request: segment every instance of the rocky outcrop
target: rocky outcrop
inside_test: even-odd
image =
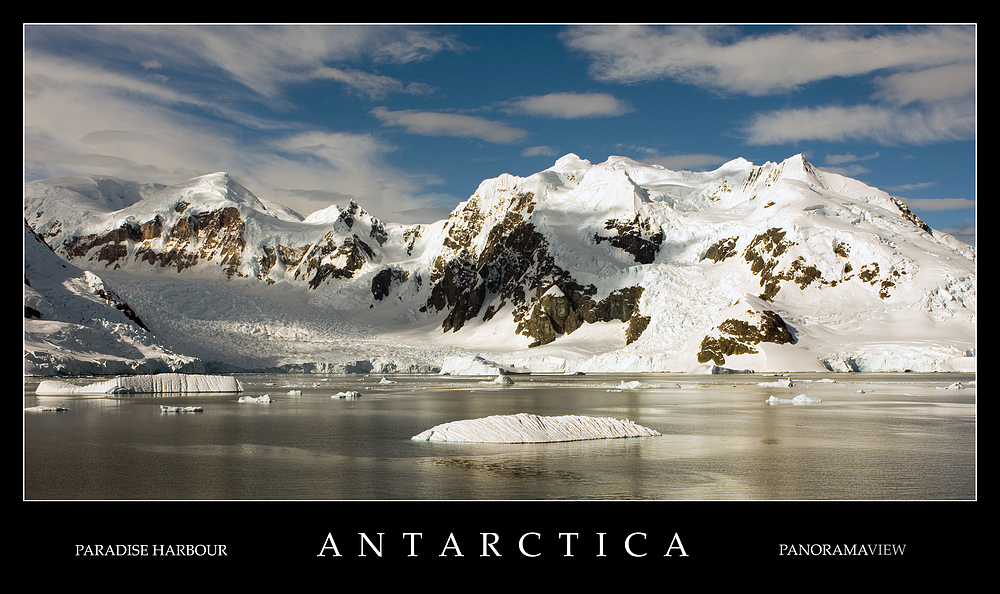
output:
[[[796,342],[782,319],[777,313],[767,310],[757,312],[748,309],[741,316],[726,319],[715,328],[713,332],[703,338],[697,357],[699,363],[713,362],[719,366],[724,365],[727,356],[758,353],[757,346],[762,343],[789,344]]]
[[[480,202],[472,200],[453,214],[444,246],[432,270],[430,296],[421,311],[446,312],[441,326],[447,331],[458,331],[468,321],[480,316],[483,321],[489,321],[501,311],[510,311],[519,334],[531,338],[530,347],[548,344],[560,336],[570,334],[584,324],[617,320],[627,323],[626,340],[630,343],[640,336],[648,324],[649,318],[640,314],[638,302],[643,290],[638,286],[614,290],[605,299],[595,300],[597,286],[579,283],[571,273],[557,264],[546,237],[537,230],[530,216],[535,206],[533,193],[515,191],[498,202],[506,210],[483,212]],[[653,259],[662,237],[662,230],[650,235],[652,226],[637,219],[634,226],[610,227],[620,231],[613,244],[633,254],[637,261]],[[474,246],[483,246],[477,254]]]
[[[594,287],[590,285],[588,292],[577,292],[569,295],[554,285],[535,301],[528,315],[521,318],[518,323],[518,333],[534,339],[529,346],[533,347],[550,343],[560,336],[572,333],[584,324],[618,321],[627,323],[625,331],[626,345],[638,339],[649,323],[651,317],[640,315],[639,302],[644,289],[639,285],[616,290],[603,299],[595,301],[592,297]]]
[[[632,255],[635,262],[642,264],[650,264],[654,261],[662,243],[664,237],[662,229],[658,226],[653,224],[648,217],[642,217],[637,212],[633,219],[610,219],[605,222],[605,230],[618,232],[614,235],[603,235],[597,232],[593,238],[597,244],[607,241],[614,247],[618,248]]]

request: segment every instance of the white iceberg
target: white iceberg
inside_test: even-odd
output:
[[[203,408],[199,406],[173,406],[161,405],[160,409],[162,413],[174,413],[197,412],[203,412]]]
[[[25,412],[61,412],[70,410],[69,408],[58,406],[51,406],[40,405],[36,406],[23,408]]]
[[[501,415],[469,420],[456,421],[438,425],[411,438],[416,441],[484,442],[489,443],[538,443],[633,437],[660,436],[659,432],[636,424],[629,420],[623,420],[607,417],[593,417],[573,415],[557,416],[542,416],[526,413],[512,415]]]
[[[147,393],[184,393],[207,392],[243,392],[243,386],[235,377],[227,376],[169,373],[164,374],[119,376],[113,379],[80,386],[57,380],[43,380],[36,388],[36,394],[53,395],[80,394],[124,394]]]
[[[616,387],[606,390],[609,392],[619,392],[639,389],[643,385],[638,381],[627,381],[622,380]]]
[[[480,383],[485,384],[503,386],[507,386],[514,385],[514,381],[508,376],[503,374],[499,374],[494,380],[484,381]]]
[[[240,403],[269,403],[273,401],[269,395],[266,394],[258,397],[254,397],[244,396],[239,398],[238,401]]]
[[[345,399],[355,399],[361,397],[360,392],[356,391],[344,391],[336,393],[333,397]]]
[[[778,380],[771,382],[762,382],[757,384],[758,387],[792,387],[793,383],[790,378],[783,378],[785,379]]]
[[[791,399],[786,399],[778,398],[772,395],[768,400],[764,401],[770,405],[779,404],[791,404],[795,405],[820,403],[822,399],[808,396],[805,394],[801,394]]]

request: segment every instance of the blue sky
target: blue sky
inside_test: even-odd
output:
[[[225,170],[260,197],[284,204],[304,214],[353,199],[388,222],[434,221],[476,191],[479,182],[506,172],[523,177],[544,169],[570,151],[597,164],[616,154],[674,169],[710,170],[738,156],[759,164],[803,153],[817,167],[849,175],[903,198],[929,224],[974,243],[976,184],[976,29],[975,25],[891,26],[409,25],[24,25],[24,180],[88,173],[172,184],[206,173]]]

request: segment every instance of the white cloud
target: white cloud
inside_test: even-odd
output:
[[[723,92],[759,95],[788,92],[808,83],[831,78],[871,74],[886,69],[913,70],[946,65],[975,58],[975,27],[922,27],[884,31],[872,36],[868,29],[848,26],[809,26],[753,35],[741,35],[737,29],[725,27],[677,26],[585,26],[570,29],[562,36],[568,47],[586,53],[591,59],[591,73],[600,80],[624,83],[651,80],[670,79]]]
[[[833,155],[835,154],[827,154],[825,158],[825,163],[829,165],[839,165],[847,163],[854,163],[860,161],[865,161],[879,158],[879,153],[878,152],[867,155],[859,156],[850,153]]]
[[[633,110],[628,104],[607,93],[584,93],[562,92],[521,98],[511,101],[508,108],[512,111],[535,116],[570,119],[620,116]]]
[[[976,125],[975,114],[967,105],[944,104],[925,109],[900,110],[870,105],[861,105],[849,107],[831,106],[782,110],[757,114],[745,129],[748,144],[757,145],[780,144],[809,140],[833,141],[866,140],[890,145],[903,144],[925,144],[974,138]]]
[[[527,157],[542,156],[555,156],[558,150],[553,147],[540,145],[525,148],[521,153],[521,156]]]
[[[903,201],[912,209],[924,211],[947,211],[967,209],[974,209],[976,206],[975,200],[962,198],[912,199],[914,198],[908,198]]]
[[[845,26],[808,26],[776,29],[702,26],[584,26],[567,29],[562,38],[569,48],[585,53],[591,60],[591,74],[600,80],[621,83],[668,79],[721,93],[760,96],[793,92],[810,83],[841,77],[869,77],[874,104],[803,107],[756,114],[745,130],[750,145],[793,143],[806,140],[865,140],[888,144],[908,143],[921,144],[974,138],[976,26],[928,26],[885,28]]]
[[[392,149],[368,135],[305,132],[302,122],[265,119],[238,108],[234,98],[252,103],[264,99],[284,107],[283,90],[316,74],[339,77],[339,81],[375,97],[382,93],[421,93],[428,88],[348,68],[324,70],[329,61],[350,61],[365,56],[385,62],[424,59],[439,51],[461,51],[458,45],[447,39],[435,44],[433,37],[404,27],[330,26],[113,26],[26,27],[24,66],[24,166],[27,180],[85,173],[172,184],[212,171],[227,171],[265,199],[280,202],[304,214],[353,197],[372,212],[382,214],[409,208],[419,208],[440,197],[422,194],[423,188],[441,181],[388,167],[383,157]],[[65,46],[86,42],[86,50],[55,59],[45,52],[55,38]],[[294,112],[273,112],[282,117]],[[194,76],[192,85],[182,78]],[[124,65],[121,71],[105,69]]]
[[[441,52],[447,52],[462,53],[469,50],[468,46],[458,41],[454,35],[439,36],[420,29],[403,28],[396,35],[394,40],[383,44],[375,51],[374,56],[376,60],[382,62],[401,63],[422,62]]]
[[[874,96],[895,104],[904,105],[921,102],[939,102],[971,97],[976,91],[976,79],[975,62],[970,61],[913,72],[903,72],[875,79],[875,83],[879,90]]]
[[[375,99],[398,93],[418,95],[430,94],[434,90],[432,86],[420,83],[405,83],[389,76],[372,74],[361,70],[336,68],[323,66],[310,72],[303,78],[308,79],[327,79],[342,83],[359,94]]]
[[[526,131],[498,122],[475,116],[460,114],[410,110],[392,111],[380,106],[370,112],[384,125],[404,127],[408,133],[429,136],[447,136],[473,138],[503,144],[519,141],[527,135]]]

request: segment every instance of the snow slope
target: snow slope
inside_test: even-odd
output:
[[[90,300],[53,308],[25,322],[26,372],[42,375],[71,372],[81,360],[116,374],[123,363],[140,373],[146,367],[329,372],[432,372],[465,373],[611,371],[946,371],[975,369],[976,256],[973,248],[930,228],[889,194],[852,179],[815,169],[800,155],[758,166],[739,158],[711,172],[673,171],[615,156],[597,165],[570,154],[529,178],[504,174],[486,181],[446,219],[430,225],[390,225],[371,216],[355,203],[328,207],[305,218],[258,198],[224,173],[209,174],[171,188],[84,177],[25,184],[25,222],[78,277],[73,294]],[[129,331],[101,330],[85,312],[72,322],[112,346],[131,333],[130,351],[105,358],[48,338],[44,326],[102,302],[78,287],[102,285],[145,325],[125,320]],[[66,283],[47,280],[67,273],[30,263],[42,249],[25,230],[26,305],[65,297]]]

